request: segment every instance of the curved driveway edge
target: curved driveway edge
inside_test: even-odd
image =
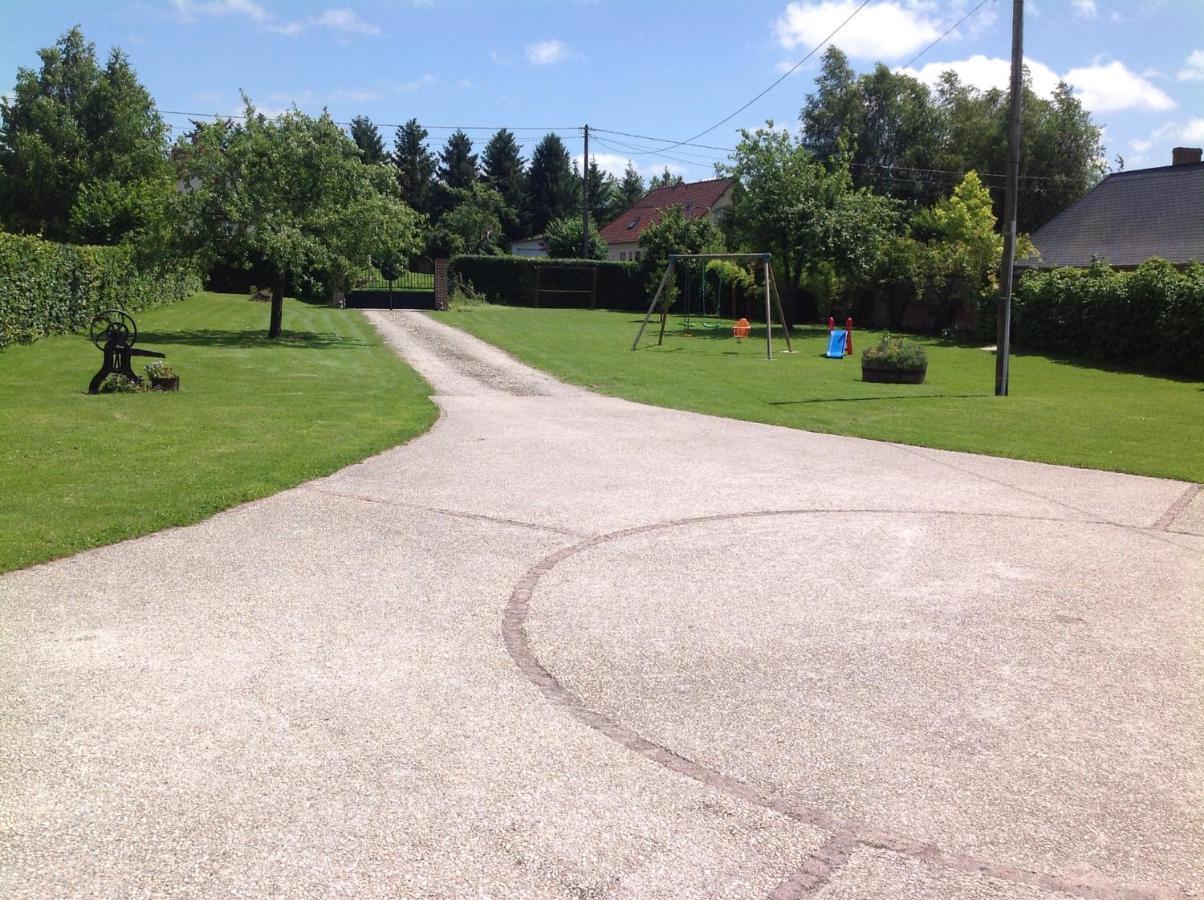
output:
[[[548,897],[1185,896],[1204,890],[1200,605],[1204,551],[1198,496],[1185,484],[812,434],[642,406],[569,387],[422,313],[367,313],[393,346],[434,386],[444,416],[428,434],[341,472],[205,521],[0,577],[0,890],[5,896],[277,894]]]

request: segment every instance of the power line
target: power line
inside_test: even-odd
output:
[[[994,0],[981,0],[981,2],[960,19],[952,26],[914,56],[904,64],[901,68],[905,68],[909,67],[918,59],[925,54],[972,16],[976,13],[989,2],[994,2]]]
[[[674,139],[660,138],[591,126],[591,130],[595,132],[622,136],[642,140],[647,140],[662,143],[678,145],[725,152],[733,152],[733,148],[715,146],[706,144],[692,143],[688,141],[674,141]]]
[[[419,123],[419,127],[429,130],[491,131],[495,132],[504,128],[512,132],[528,131],[545,132],[581,132],[583,126],[491,126],[469,125],[439,125]],[[244,120],[248,118],[243,114],[220,114],[170,110],[156,110],[159,114],[212,119],[229,119]],[[379,128],[402,128],[403,124],[379,122],[374,124]],[[350,122],[332,120],[334,124],[344,127],[351,127]]]
[[[848,24],[859,12],[866,7],[871,0],[863,0],[860,4],[826,37],[780,77],[743,105],[727,116],[711,126],[683,141],[677,142],[661,149],[667,150],[694,141],[721,126],[748,108],[768,93],[796,71]]]

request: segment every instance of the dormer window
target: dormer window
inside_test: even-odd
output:
[[[634,217],[627,225],[627,231],[632,229],[640,222],[640,217]]]

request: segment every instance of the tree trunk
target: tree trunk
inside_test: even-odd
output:
[[[272,293],[269,331],[268,338],[280,338],[282,331],[283,298],[285,286],[285,275],[284,271],[278,271],[273,285]]]

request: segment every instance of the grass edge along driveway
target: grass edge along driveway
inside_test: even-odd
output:
[[[795,329],[795,355],[786,355],[779,335],[773,362],[765,360],[764,330],[755,327],[751,338],[738,345],[727,328],[696,329],[693,337],[682,336],[679,319],[671,316],[663,347],[655,347],[655,319],[636,353],[629,350],[642,315],[624,312],[474,306],[437,314],[440,320],[461,328],[566,381],[637,402],[808,430],[1050,463],[1204,482],[1204,383],[1115,370],[1074,361],[1020,354],[1012,356],[1009,398],[994,397],[994,353],[929,338],[919,338],[930,358],[926,385],[866,384],[860,379],[860,351],[881,332],[854,331],[854,356],[841,360],[823,359],[827,331],[816,327]],[[666,448],[665,465],[672,465],[673,448]]]
[[[439,417],[427,384],[390,350],[360,313],[286,300],[283,339],[267,340],[268,307],[242,296],[202,293],[180,304],[136,314],[140,347],[161,351],[182,378],[179,394],[88,395],[84,392],[102,357],[84,335],[65,335],[0,350],[0,554],[0,571],[7,571],[168,527],[193,523],[219,511],[317,478],[423,433]],[[135,358],[136,372],[148,360]]]

